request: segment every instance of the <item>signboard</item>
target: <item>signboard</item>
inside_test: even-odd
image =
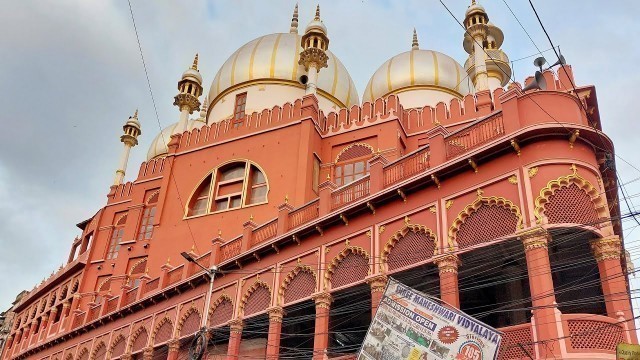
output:
[[[616,360],[640,360],[640,345],[621,343],[617,345],[616,352]]]
[[[439,299],[428,296],[404,285],[393,279],[389,279],[384,295],[373,319],[358,356],[358,360],[470,360],[487,360],[496,359],[502,336],[500,332],[457,309],[442,303]]]

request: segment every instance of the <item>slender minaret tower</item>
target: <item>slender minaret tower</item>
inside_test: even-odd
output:
[[[120,138],[121,142],[124,143],[124,148],[120,159],[120,163],[115,176],[114,185],[120,185],[123,181],[125,174],[131,148],[138,144],[137,136],[141,135],[141,126],[138,117],[138,111],[136,110],[133,116],[129,117],[129,118],[123,127],[124,134]]]
[[[199,97],[203,94],[202,77],[198,70],[198,54],[196,54],[192,66],[183,73],[181,79],[178,83],[178,87],[179,93],[175,96],[173,105],[178,106],[180,110],[180,119],[176,128],[176,130],[182,132],[187,130],[189,115],[196,111],[200,110],[200,104]]]
[[[290,33],[294,34],[298,34],[298,4],[296,3],[293,14],[291,24]]]
[[[305,34],[301,37],[301,45],[303,50],[300,54],[299,64],[304,66],[307,73],[307,81],[305,94],[315,94],[317,90],[317,77],[321,68],[328,67],[328,56],[325,52],[328,50],[329,40],[326,27],[320,19],[320,8],[318,4],[314,19],[310,22],[305,30]]]
[[[489,22],[489,18],[487,13],[483,7],[472,0],[471,6],[466,10],[464,23],[466,30],[463,45],[466,52],[470,54],[468,59],[465,64],[465,68],[467,72],[472,80],[477,91],[488,90],[492,91],[507,84],[511,76],[511,69],[508,57],[500,48],[504,39],[504,35],[501,29]]]

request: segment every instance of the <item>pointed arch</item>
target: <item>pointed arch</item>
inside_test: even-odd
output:
[[[534,203],[534,216],[538,225],[550,220],[547,213],[547,207],[559,192],[567,191],[569,199],[576,198],[580,202],[578,191],[582,191],[588,198],[589,204],[574,204],[579,206],[566,209],[571,212],[561,217],[567,222],[583,223],[596,220],[600,218],[608,218],[608,212],[606,202],[595,187],[587,180],[577,173],[577,168],[574,163],[572,166],[573,173],[548,182],[546,186],[540,190],[539,194]],[[553,222],[562,222],[560,221],[552,221]]]
[[[465,224],[473,215],[478,213],[483,210],[489,210],[487,216],[492,216],[496,214],[490,214],[490,210],[495,210],[499,216],[514,216],[508,220],[515,227],[512,229],[483,227],[484,230],[491,230],[491,234],[485,234],[489,236],[478,241],[478,240],[469,241],[469,244],[457,244],[461,248],[468,247],[480,242],[485,241],[492,240],[497,237],[507,235],[515,232],[523,228],[523,218],[520,209],[511,201],[503,197],[491,196],[493,197],[486,197],[479,195],[474,202],[467,205],[458,215],[453,221],[448,232],[448,244],[451,251],[454,249],[454,245],[458,240],[459,233],[463,228]],[[475,231],[476,237],[480,237],[484,235],[482,231]],[[471,233],[478,229],[470,229]]]
[[[173,332],[174,328],[173,323],[169,317],[166,316],[160,320],[157,324],[153,332],[152,331],[150,342],[154,345],[165,342],[169,340],[173,337]]]
[[[147,346],[149,334],[148,336],[148,331],[145,326],[141,326],[134,332],[130,340],[128,348],[128,352],[132,353],[140,351]]]
[[[106,353],[107,349],[105,344],[102,340],[94,349],[91,356],[91,360],[104,360],[106,357]]]
[[[193,334],[193,333],[197,332],[200,327],[201,321],[201,311],[192,305],[183,315],[179,321],[176,328],[176,333],[181,337]]]
[[[231,298],[226,294],[222,294],[212,305],[209,310],[209,326],[214,327],[225,323],[229,321],[233,318],[233,302]]]
[[[438,250],[439,246],[437,236],[431,229],[426,226],[418,224],[411,224],[408,218],[405,218],[405,225],[388,239],[381,252],[381,259],[380,268],[383,272],[389,270],[404,267],[414,263],[425,261],[438,254]],[[396,249],[397,244],[406,245],[407,249]],[[395,251],[402,251],[402,255],[394,259]],[[418,237],[421,233],[427,239],[421,239]],[[409,238],[410,234],[417,235]]]
[[[137,261],[131,265],[128,275],[130,277],[137,274],[141,274],[146,272],[147,257],[146,256],[142,258],[141,258]]]
[[[325,286],[334,288],[346,285],[363,279],[371,273],[369,264],[370,256],[362,247],[352,246],[347,246],[338,254],[334,258],[329,265],[325,274]]]
[[[96,292],[101,292],[109,290],[110,288],[111,280],[112,278],[113,277],[109,276],[99,283],[97,287],[96,288]]]
[[[242,298],[239,309],[239,315],[248,316],[267,309],[271,302],[271,289],[269,285],[263,281],[256,280],[252,286],[247,290]]]
[[[317,275],[314,269],[307,265],[297,264],[295,268],[289,272],[282,282],[282,283],[279,289],[279,303],[284,304],[303,298],[310,296],[317,291]]]
[[[126,346],[126,340],[124,336],[125,335],[120,334],[113,340],[111,345],[108,351],[107,357],[111,359],[112,358],[116,358],[124,354]]]
[[[149,205],[157,203],[159,198],[160,190],[161,189],[159,189],[154,191],[146,198],[145,203],[145,205]]]

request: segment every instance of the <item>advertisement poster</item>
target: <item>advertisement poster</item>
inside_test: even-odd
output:
[[[358,356],[358,360],[432,360],[496,360],[502,334],[493,328],[456,309],[444,304],[440,300],[414,290],[390,278],[381,302],[373,319]]]

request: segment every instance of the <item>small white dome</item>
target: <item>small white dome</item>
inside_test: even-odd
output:
[[[175,123],[170,125],[165,128],[155,137],[150,146],[147,155],[147,161],[158,157],[165,156],[168,152],[168,148],[167,144],[171,141],[171,135],[181,133],[181,129],[178,128],[179,123]],[[187,124],[187,132],[197,128],[198,129],[205,125],[204,121],[196,120],[189,120]]]
[[[194,68],[188,68],[182,75],[182,80],[189,80],[194,81],[201,85],[203,80],[201,75],[198,70],[192,69]]]

